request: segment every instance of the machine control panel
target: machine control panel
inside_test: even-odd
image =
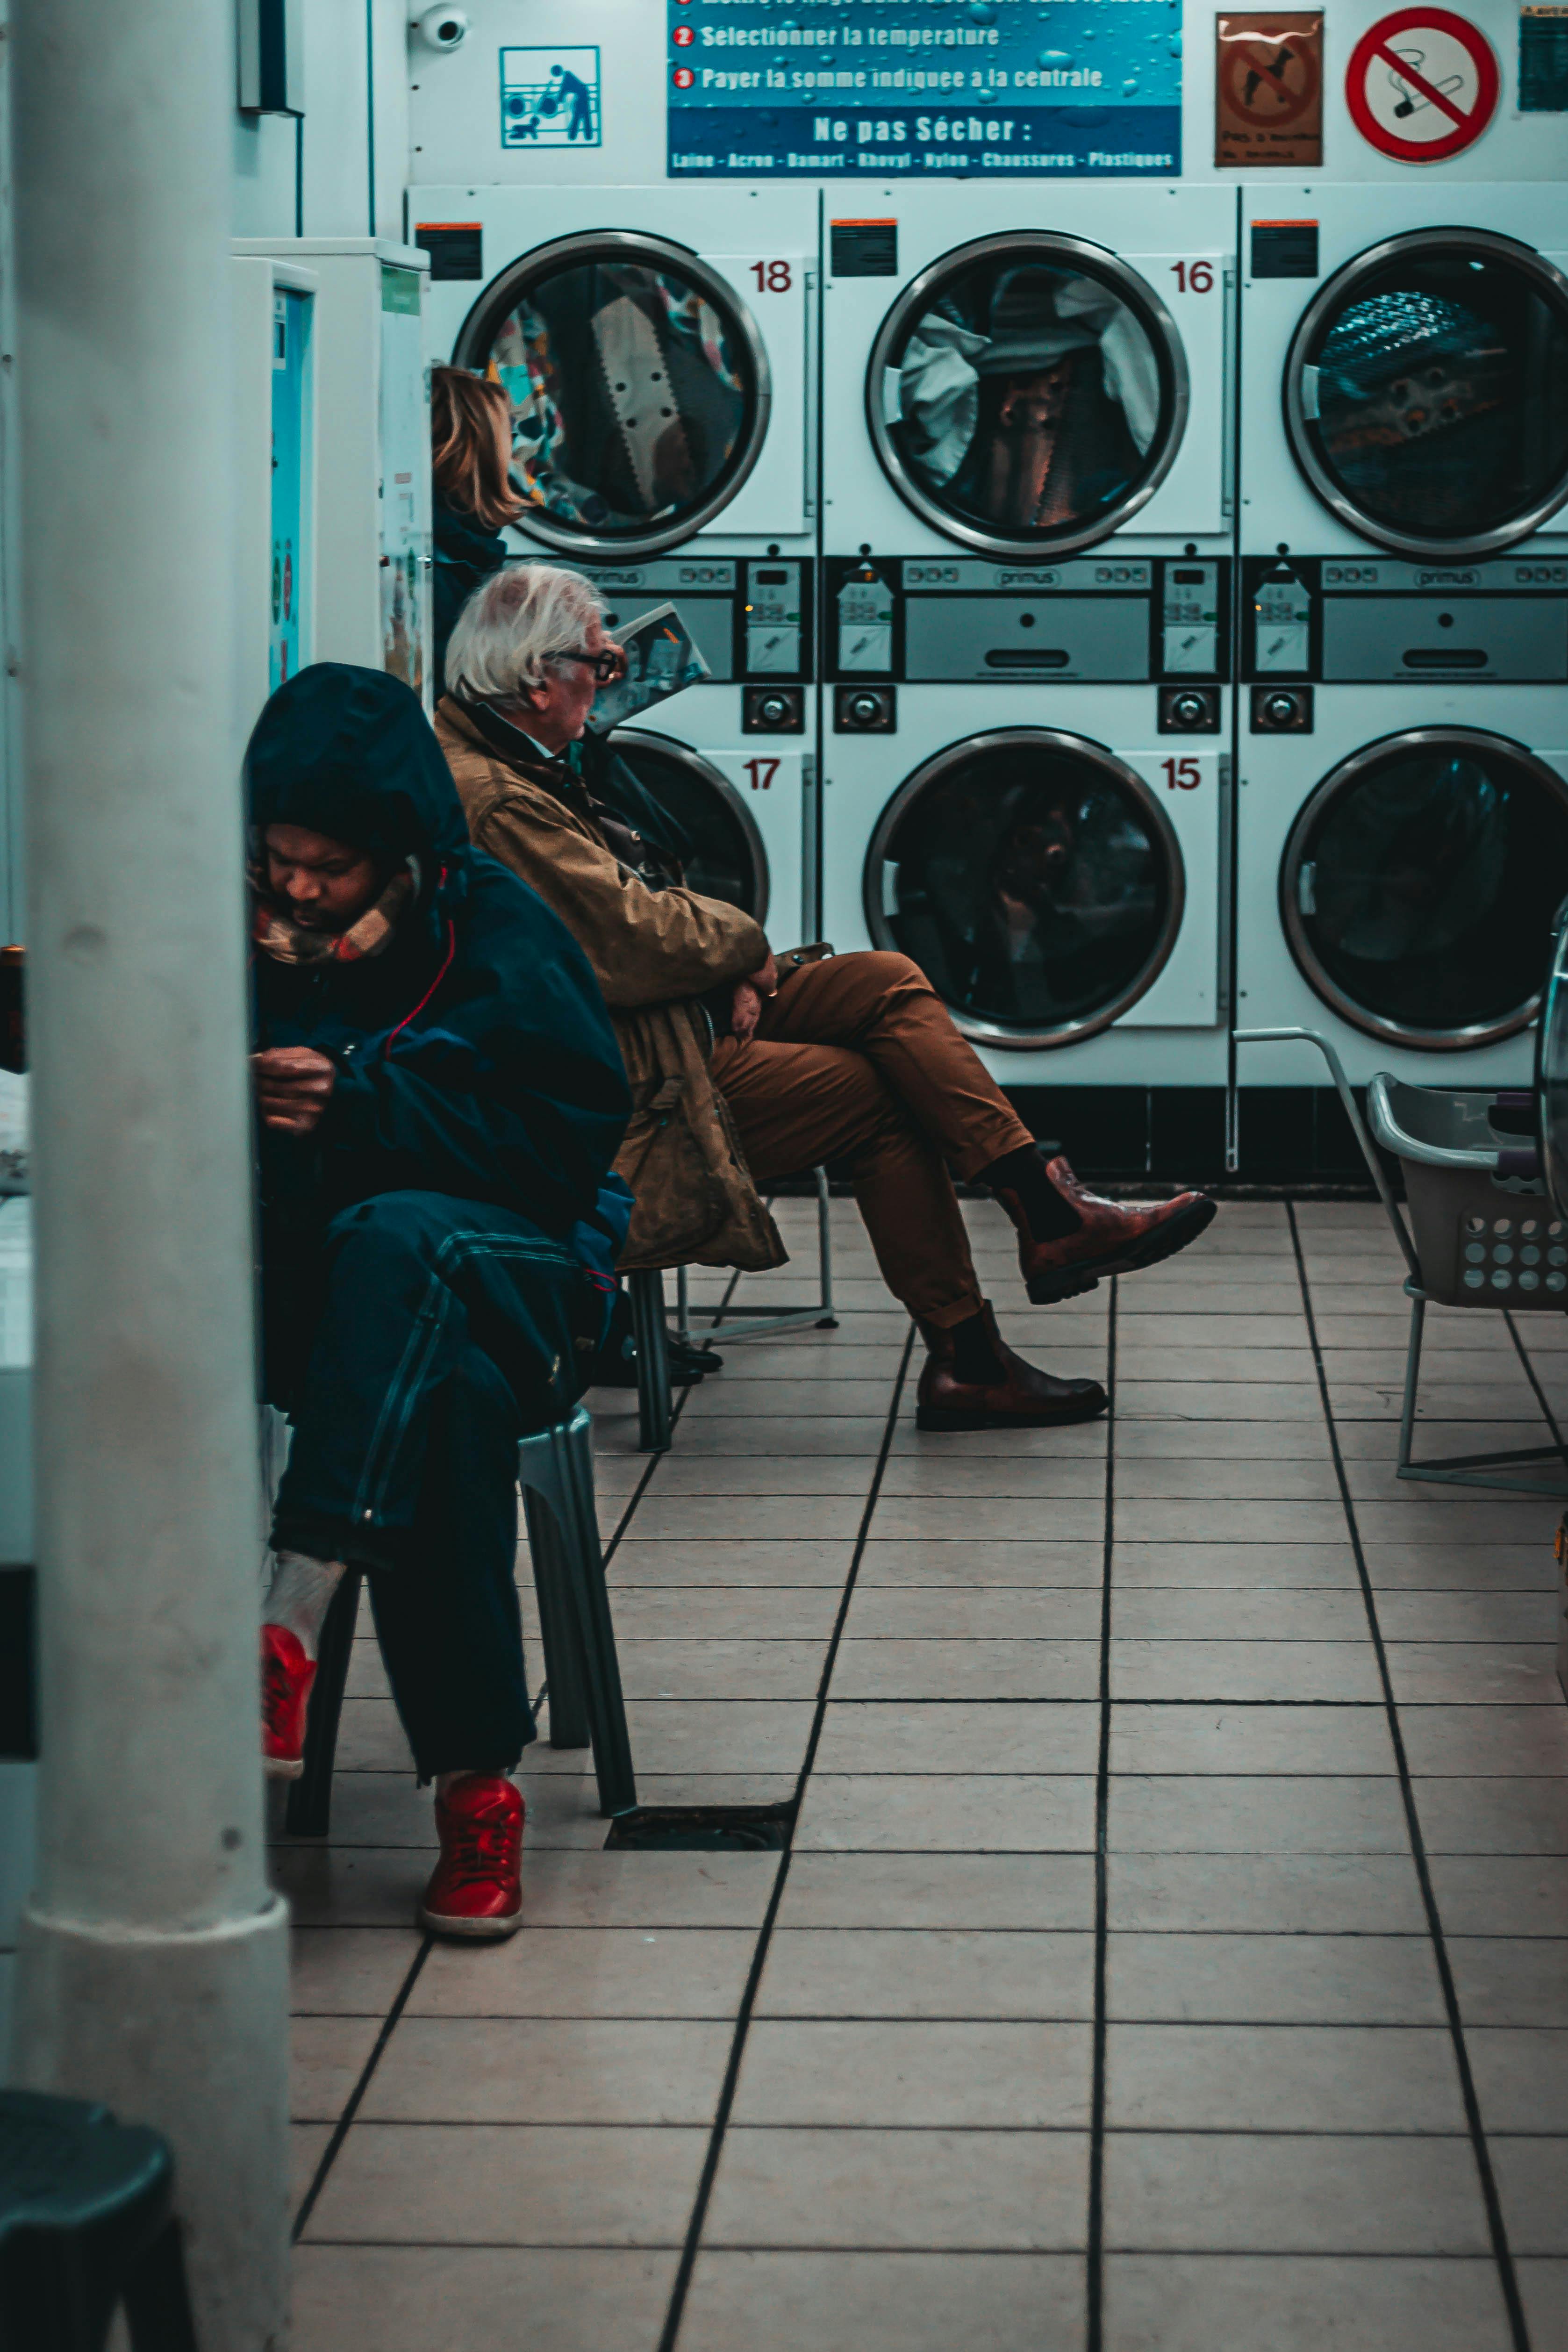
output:
[[[1243,674],[1260,682],[1300,679],[1333,683],[1430,683],[1433,679],[1518,683],[1568,682],[1568,561],[1509,557],[1463,564],[1424,563],[1378,558],[1320,559],[1288,554],[1276,559],[1248,559],[1243,583]]]
[[[861,561],[833,559],[829,564],[827,627],[831,677],[928,682],[1141,682],[1168,678],[1222,679],[1227,674],[1228,566],[1220,561],[1085,556],[1053,564],[1008,564],[965,558],[885,559],[873,555]]]
[[[572,562],[565,566],[592,581],[606,603],[605,625],[611,635],[654,606],[669,601],[677,607],[716,683],[763,677],[781,683],[805,683],[811,677],[811,563],[796,558],[752,559],[678,556],[622,564]]]

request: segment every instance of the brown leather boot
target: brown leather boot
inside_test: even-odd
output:
[[[1197,1192],[1185,1192],[1167,1202],[1118,1203],[1093,1194],[1078,1181],[1064,1156],[1050,1160],[1045,1172],[1055,1190],[1080,1217],[1078,1229],[1066,1236],[1043,1242],[1034,1238],[1020,1195],[1006,1187],[994,1187],[996,1196],[1019,1231],[1020,1268],[1031,1303],[1050,1304],[1092,1290],[1103,1276],[1140,1270],[1166,1259],[1197,1238],[1217,1214],[1214,1200]]]
[[[921,1323],[920,1328],[929,1351],[918,1382],[916,1426],[925,1431],[960,1431],[1008,1427],[1041,1427],[1075,1423],[1098,1416],[1108,1408],[1105,1390],[1093,1380],[1061,1381],[1028,1364],[1002,1341],[988,1301],[982,1307],[984,1345],[963,1369],[969,1377],[960,1377],[956,1334]],[[983,1370],[988,1356],[991,1367],[985,1379],[973,1376]]]

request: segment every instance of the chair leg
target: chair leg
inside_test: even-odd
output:
[[[831,1197],[826,1169],[819,1164],[814,1171],[818,1207],[821,1314],[816,1328],[838,1328],[838,1319],[834,1310],[831,1216]]]
[[[636,1804],[635,1780],[594,1504],[589,1415],[580,1410],[567,1428],[549,1432],[549,1457],[531,1464],[525,1450],[520,1472],[526,1485],[532,1484],[555,1517],[560,1536],[565,1591],[574,1613],[601,1813],[612,1816]]]
[[[1425,1299],[1413,1297],[1396,1469],[1401,1474],[1412,1465],[1414,1426],[1416,1406],[1424,1325]]]
[[[672,1395],[662,1273],[644,1269],[628,1276],[637,1366],[640,1424],[639,1451],[657,1453],[670,1449],[673,1433]]]
[[[340,1712],[350,1670],[361,1579],[359,1570],[346,1568],[329,1609],[319,1639],[317,1675],[310,1699],[302,1773],[290,1786],[285,1814],[285,1827],[290,1836],[325,1837],[329,1828],[332,1780]]]
[[[198,2352],[187,2284],[179,2222],[171,2219],[141,2258],[126,2283],[123,2298],[131,2352]]]
[[[570,1577],[559,1525],[547,1499],[525,1484],[523,1501],[538,1610],[549,1717],[549,1744],[556,1748],[582,1748],[591,1745],[591,1736],[576,1613],[570,1593]]]

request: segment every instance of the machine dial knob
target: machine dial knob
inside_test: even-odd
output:
[[[787,698],[778,694],[769,694],[761,698],[757,707],[758,718],[766,724],[776,727],[782,724],[789,719],[790,707]]]
[[[881,698],[870,693],[861,693],[851,697],[847,712],[853,723],[859,726],[873,726],[882,714]]]
[[[1207,715],[1207,707],[1204,698],[1193,692],[1186,692],[1176,697],[1172,705],[1172,714],[1179,725],[1197,728],[1203,723]]]
[[[1281,729],[1289,727],[1296,721],[1299,716],[1299,706],[1295,696],[1280,691],[1270,696],[1265,704],[1265,714],[1270,725]]]

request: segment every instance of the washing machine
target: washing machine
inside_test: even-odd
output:
[[[1239,1026],[1305,1025],[1331,1036],[1357,1083],[1384,1067],[1428,1085],[1529,1084],[1533,1013],[1547,972],[1551,922],[1568,888],[1568,205],[1559,188],[1411,184],[1243,192],[1248,267],[1243,285],[1237,979]],[[1242,1085],[1320,1086],[1324,1075],[1305,1048],[1245,1046],[1238,1072]]]
[[[830,219],[823,320],[823,928],[838,947],[897,946],[921,962],[997,1076],[1009,1086],[1224,1084],[1220,924],[1230,719],[1230,345],[1236,204],[1227,187],[953,184],[857,190],[857,220]]]
[[[781,946],[817,931],[814,640],[816,513],[815,376],[819,202],[815,189],[728,184],[722,187],[424,187],[410,191],[414,237],[432,253],[431,342],[438,356],[499,378],[514,403],[514,481],[527,505],[507,537],[519,561],[562,562],[591,578],[606,600],[613,630],[667,599],[678,604],[710,677],[662,706],[622,744],[644,782],[703,843],[697,866],[724,894],[767,914]]]
[[[1240,546],[1247,556],[1395,554],[1419,563],[1471,564],[1512,550],[1568,552],[1568,188],[1550,184],[1434,185],[1424,177],[1393,184],[1244,187]]]

